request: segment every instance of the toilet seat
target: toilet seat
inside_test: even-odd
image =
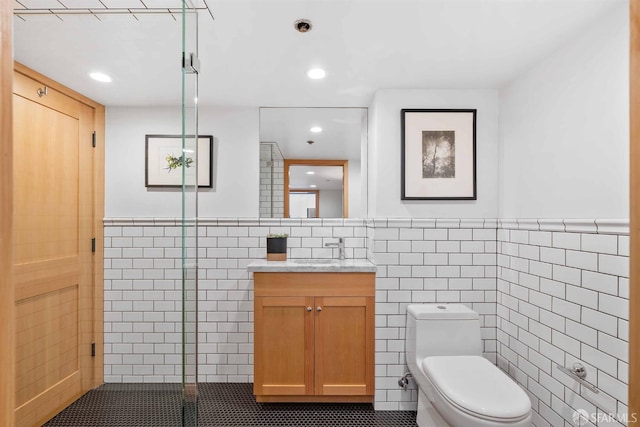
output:
[[[519,421],[529,416],[531,409],[530,401],[526,393],[508,376],[485,358],[478,356],[435,356],[425,358],[422,362],[422,368],[438,393],[455,408],[474,417],[496,422],[506,423]]]

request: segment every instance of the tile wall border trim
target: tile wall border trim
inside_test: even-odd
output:
[[[211,218],[202,217],[198,219],[199,224],[204,226],[283,227],[317,226],[332,227],[413,228],[487,228],[539,231],[624,235],[629,235],[629,219],[553,219],[543,218],[539,219],[527,218],[418,218],[349,218],[345,219],[335,218],[292,219],[287,218]],[[125,217],[103,218],[103,226],[181,226],[183,221],[179,218]]]
[[[251,218],[247,217],[231,218],[217,218],[199,217],[197,222],[201,225],[212,226],[247,226],[256,227],[265,226],[288,227],[313,226],[340,227],[363,227],[369,224],[370,219],[350,218],[345,219],[337,218],[314,218],[310,219],[286,218]],[[143,226],[164,225],[168,226],[181,225],[183,221],[179,218],[173,218],[133,217],[129,218],[121,217],[117,217],[111,218],[107,217],[102,219],[105,226]],[[406,220],[411,224],[411,219]]]
[[[523,219],[507,219],[503,218],[498,220],[499,225],[499,229],[525,230],[555,232],[565,232],[595,234],[604,234],[625,235],[629,234],[629,219]]]
[[[598,230],[595,219],[564,219],[565,229],[566,232],[589,233],[596,234]]]
[[[629,235],[629,219],[595,219],[598,234],[616,234]]]
[[[565,231],[565,225],[563,219],[537,219],[540,227],[540,231],[563,232]]]

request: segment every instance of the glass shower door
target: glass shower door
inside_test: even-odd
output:
[[[183,0],[182,19],[182,150],[183,157],[182,178],[182,329],[182,427],[194,427],[198,425],[198,368],[197,363],[198,347],[197,343],[198,251],[197,237],[198,223],[197,219],[198,205],[198,108],[197,104],[199,63],[198,58],[198,13],[188,0]]]

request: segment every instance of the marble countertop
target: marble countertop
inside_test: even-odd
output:
[[[344,260],[332,259],[289,259],[285,261],[268,261],[264,259],[254,261],[247,266],[248,271],[253,272],[376,272],[376,266],[368,260],[364,259],[348,259]]]

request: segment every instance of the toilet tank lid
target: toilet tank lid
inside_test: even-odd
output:
[[[407,307],[407,312],[415,318],[418,319],[479,319],[479,314],[462,304],[412,304]]]

